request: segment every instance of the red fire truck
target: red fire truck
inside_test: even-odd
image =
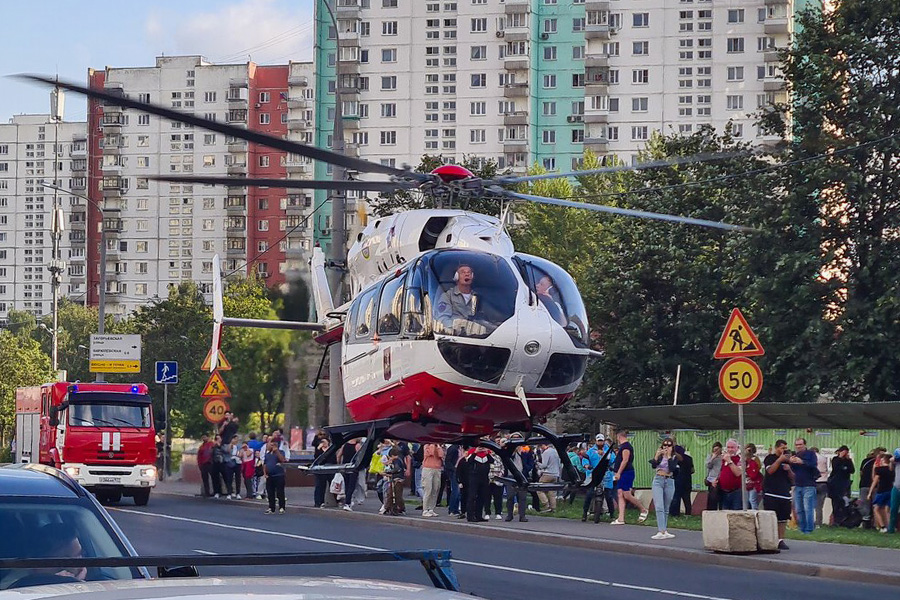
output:
[[[105,502],[116,502],[123,496],[132,496],[136,505],[146,505],[157,481],[155,433],[148,387],[142,384],[88,383],[57,382],[16,390],[16,462],[40,462],[63,470]]]

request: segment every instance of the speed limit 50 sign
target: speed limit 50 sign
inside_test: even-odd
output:
[[[730,401],[737,404],[744,404],[752,402],[761,392],[763,381],[762,373],[758,365],[748,358],[740,357],[727,361],[720,371],[718,380],[721,393]]]

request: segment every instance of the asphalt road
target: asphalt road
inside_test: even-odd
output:
[[[844,600],[856,598],[888,598],[897,595],[896,588],[698,564],[690,562],[569,548],[555,544],[542,544],[494,540],[480,536],[419,530],[384,517],[382,521],[363,522],[339,518],[324,510],[314,517],[291,511],[284,515],[263,515],[264,505],[155,495],[148,507],[138,508],[128,502],[109,510],[141,555],[287,552],[443,548],[451,550],[462,590],[488,599],[537,598],[645,599],[692,598],[700,600],[763,600],[805,598]],[[372,564],[271,567],[202,567],[200,575],[327,575],[385,579],[430,585],[424,571],[419,564],[386,563]]]

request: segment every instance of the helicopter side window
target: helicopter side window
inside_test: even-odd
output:
[[[425,316],[431,312],[426,305],[428,301],[423,289],[423,282],[427,274],[425,270],[425,261],[420,261],[409,270],[402,314],[403,330],[404,335],[415,337],[427,337],[430,332]]]
[[[538,257],[518,253],[514,259],[537,301],[550,316],[552,320],[562,327],[578,347],[587,347],[587,316],[580,294],[574,281],[565,270],[551,262]]]
[[[403,288],[406,277],[406,273],[386,282],[382,288],[379,305],[378,322],[378,326],[377,331],[379,335],[395,335],[400,333],[400,320],[403,297]]]
[[[353,335],[356,340],[366,339],[370,337],[373,331],[374,323],[376,293],[379,289],[375,287],[361,294],[358,299],[358,303],[354,308],[354,316],[352,324],[353,328]]]

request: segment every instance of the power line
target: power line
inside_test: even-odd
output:
[[[707,179],[655,187],[631,190],[620,192],[582,196],[569,196],[564,199],[594,199],[622,197],[649,192],[662,192],[694,186],[730,181],[735,179],[752,176],[784,168],[837,156],[878,145],[896,138],[900,138],[900,133],[898,133],[855,145],[855,146],[827,152],[786,162],[780,163],[727,175],[723,175]]]

